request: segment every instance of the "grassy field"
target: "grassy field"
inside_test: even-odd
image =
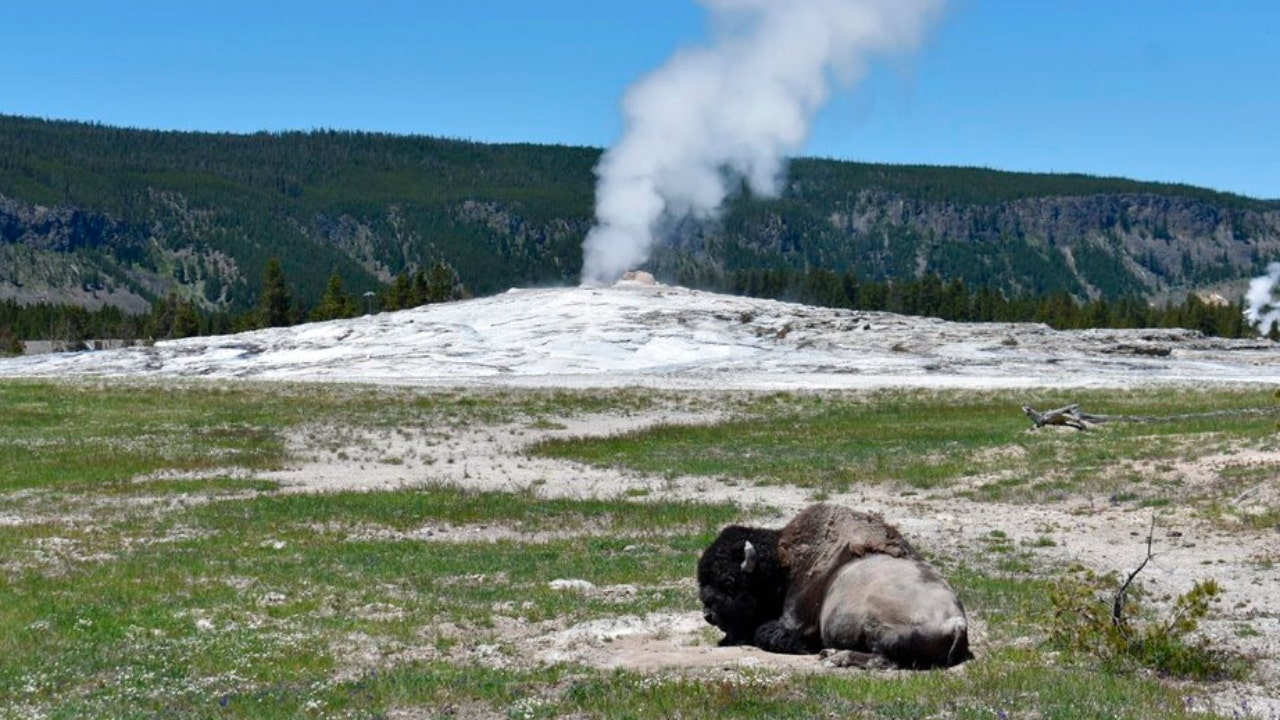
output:
[[[1163,482],[1162,464],[1204,453],[1276,446],[1276,416],[1234,415],[1169,424],[1115,424],[1098,433],[1030,433],[1006,396],[987,394],[684,396],[623,392],[428,392],[272,384],[0,383],[0,717],[635,717],[1143,718],[1196,716],[1187,698],[1203,697],[1212,685],[1162,680],[1151,673],[1103,671],[1093,659],[1050,647],[1048,589],[1057,569],[1039,566],[1034,547],[1013,546],[997,535],[971,555],[939,553],[935,561],[989,628],[981,658],[952,672],[892,673],[750,671],[634,672],[524,661],[521,646],[544,634],[590,621],[650,613],[693,613],[699,609],[692,577],[698,554],[721,527],[760,510],[723,502],[640,501],[623,497],[569,500],[524,493],[484,493],[426,479],[421,487],[380,492],[290,493],[263,475],[290,462],[299,428],[330,428],[339,443],[346,429],[389,426],[426,434],[513,423],[537,429],[582,414],[623,413],[663,402],[726,412],[733,420],[707,428],[658,428],[618,438],[545,442],[534,452],[673,477],[707,473],[749,484],[791,484],[833,493],[857,483],[892,483],[911,493],[961,487],[972,498],[993,502],[1049,501],[1078,492],[1130,492],[1117,502],[1158,503],[1186,490]],[[1179,392],[1082,394],[1074,398],[1093,412],[1167,414],[1266,406],[1276,401],[1266,392]],[[494,537],[425,539],[422,528],[502,528]],[[579,578],[601,588],[629,588],[623,595],[568,593],[550,581]],[[1234,469],[1239,487],[1259,482],[1258,470]]]
[[[664,427],[605,438],[549,440],[536,445],[534,453],[606,466],[617,465],[652,473],[730,476],[759,484],[781,484],[812,488],[821,493],[844,492],[860,484],[892,484],[908,491],[974,486],[966,494],[979,499],[1007,502],[1042,502],[1089,494],[1126,495],[1126,499],[1157,504],[1185,495],[1185,488],[1163,485],[1160,476],[1173,468],[1171,463],[1258,446],[1273,446],[1280,417],[1280,400],[1264,390],[1200,391],[1182,389],[1159,391],[1072,391],[1069,399],[1093,414],[1169,421],[1108,423],[1102,433],[1059,432],[1027,433],[1030,423],[1017,409],[1025,394],[885,391],[848,398],[814,395],[770,395],[759,399],[732,421],[701,427]],[[1250,469],[1245,464],[1233,471],[1238,482],[1226,491],[1264,479],[1271,468]],[[1038,403],[1041,410],[1062,405],[1068,398],[1048,394]]]

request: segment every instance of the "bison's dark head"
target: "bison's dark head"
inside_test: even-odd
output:
[[[698,579],[705,620],[727,633],[720,645],[734,645],[751,643],[756,630],[761,624],[781,617],[786,587],[786,576],[780,565],[777,551],[778,531],[738,526],[729,526],[723,530],[714,542],[703,552],[698,565]]]

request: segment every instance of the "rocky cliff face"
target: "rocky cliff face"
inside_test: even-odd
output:
[[[145,220],[129,224],[107,213],[72,207],[45,207],[0,195],[0,299],[12,299],[22,303],[66,303],[96,309],[109,304],[134,313],[147,311],[152,299],[176,289],[212,308],[227,303],[226,289],[243,280],[237,259],[210,247],[209,240],[225,231],[212,212],[191,210],[178,193],[152,191]]]
[[[1004,240],[1036,244],[1058,251],[1080,285],[1092,295],[1131,292],[1151,296],[1229,283],[1259,272],[1267,259],[1280,255],[1280,210],[1229,209],[1199,199],[1154,195],[1094,195],[1085,197],[1031,198],[992,207],[884,202],[872,203],[871,207],[901,208],[891,220],[944,242],[994,245]]]
[[[118,253],[123,257],[135,256],[141,249],[136,239],[119,223],[104,215],[72,208],[50,208],[33,205],[0,195],[0,299],[14,299],[22,303],[69,303],[96,309],[109,303],[135,313],[145,310],[150,303],[139,293],[140,288],[115,262],[103,260]]]
[[[1081,297],[1118,297],[1132,294],[1159,301],[1197,290],[1213,290],[1239,297],[1249,278],[1262,272],[1268,262],[1280,257],[1280,208],[1238,207],[1178,195],[1124,194],[1024,198],[997,203],[966,203],[928,200],[871,188],[821,203],[793,197],[765,205],[763,211],[734,213],[718,228],[687,231],[654,260],[661,272],[687,271],[704,262],[725,270],[754,265],[767,267],[781,259],[792,267],[823,267],[883,279],[933,272],[977,285],[994,284],[1007,291],[1038,293],[1065,290]]]

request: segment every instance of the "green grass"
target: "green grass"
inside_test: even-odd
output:
[[[52,524],[0,528],[0,549],[10,569],[0,594],[0,695],[33,706],[52,704],[84,715],[113,716],[130,707],[140,716],[158,712],[197,712],[215,698],[251,699],[260,712],[294,712],[293,702],[331,684],[344,659],[333,646],[358,635],[381,647],[504,641],[497,621],[504,616],[523,623],[576,622],[618,615],[617,601],[552,589],[550,579],[580,578],[599,586],[633,584],[644,588],[626,596],[626,613],[696,609],[696,598],[686,585],[698,553],[719,528],[741,513],[730,505],[656,505],[600,501],[541,501],[437,488],[429,491],[308,496],[268,496],[208,503],[155,518],[135,518],[79,531]],[[369,531],[471,522],[476,518],[568,533],[562,539],[427,543]]]
[[[952,404],[924,403],[911,396],[885,393],[866,403],[826,403],[815,400],[797,407],[761,407],[752,415],[713,426],[697,427],[664,427],[603,439],[546,441],[534,449],[537,455],[569,458],[601,465],[620,465],[647,472],[733,476],[762,482],[845,491],[854,484],[898,479],[915,488],[927,488],[964,472],[968,449],[1011,441],[1025,427],[1017,415],[1011,415],[997,402],[980,398]]]
[[[346,524],[351,526],[373,524],[401,531],[417,527],[427,520],[458,525],[477,524],[496,524],[521,532],[559,531],[564,532],[606,531],[612,533],[642,533],[653,528],[686,527],[703,528],[732,519],[733,507],[683,503],[659,502],[641,504],[642,512],[608,499],[539,499],[529,493],[483,493],[445,486],[430,486],[417,489],[391,492],[349,492],[315,495],[258,497],[250,502],[212,504],[191,512],[201,523],[218,530],[230,531],[244,523],[267,526]]]
[[[1015,652],[972,665],[966,673],[916,673],[890,677],[840,673],[781,676],[745,671],[717,680],[620,672],[588,675],[565,670],[503,674],[502,678],[476,667],[460,677],[448,667],[432,666],[403,668],[335,691],[340,701],[357,686],[370,700],[386,699],[403,706],[468,707],[468,699],[482,695],[498,716],[547,718],[569,716],[621,718],[686,717],[767,718],[861,717],[914,719],[924,717],[988,718],[1026,716],[1069,719],[1095,717],[1135,718],[1192,717],[1176,694],[1128,678],[1100,678],[1084,668],[1046,666],[1032,654]]]
[[[252,383],[190,384],[113,383],[109,384],[2,381],[0,389],[0,490],[35,488],[93,491],[102,484],[124,481],[158,471],[203,472],[233,468],[256,471],[280,468],[286,459],[286,435],[292,430],[318,424],[339,435],[362,431],[431,427],[445,433],[482,423],[510,422],[520,419],[546,422],[546,415],[569,416],[615,407],[643,408],[654,402],[654,395],[622,391],[597,395],[544,391],[524,393],[417,393],[379,388]]]
[[[0,717],[377,717],[401,709],[433,715],[522,717],[1000,717],[1194,717],[1183,700],[1200,686],[1171,686],[1142,673],[1110,673],[1071,653],[1052,653],[1047,645],[1049,568],[1036,555],[1053,540],[1018,543],[996,530],[971,552],[933,557],[987,633],[978,659],[952,672],[872,673],[730,671],[633,673],[566,664],[535,666],[522,657],[531,639],[578,623],[653,612],[695,613],[699,608],[692,576],[699,552],[723,525],[759,516],[760,508],[637,497],[547,500],[532,492],[476,492],[441,484],[393,491],[289,495],[254,474],[291,462],[289,437],[333,438],[339,449],[369,429],[437,434],[494,424],[551,429],[585,413],[627,413],[648,403],[680,408],[701,402],[737,417],[717,428],[661,428],[615,440],[545,444],[539,452],[670,475],[706,472],[765,482],[836,488],[857,482],[886,482],[933,493],[982,472],[1001,472],[1011,480],[1005,496],[1023,497],[1037,472],[1062,461],[1104,464],[1274,442],[1274,431],[1241,419],[1170,427],[1113,425],[1094,433],[1029,433],[1010,396],[988,393],[714,396],[704,399],[625,392],[424,392],[247,383],[152,384],[0,382],[0,529]],[[1179,393],[1084,395],[1087,409],[1098,412],[1245,406],[1257,401],[1249,393]],[[552,588],[552,579],[584,579],[602,590],[588,593]],[[1245,487],[1262,476],[1256,468],[1230,469],[1226,480]]]
[[[1134,474],[1122,469],[1179,458],[1192,460],[1216,453],[1229,453],[1243,446],[1276,447],[1276,418],[1280,410],[1271,393],[1257,390],[1182,391],[1079,391],[1071,398],[1094,414],[1167,416],[1262,407],[1271,414],[1247,414],[1180,419],[1161,423],[1108,423],[1088,432],[1045,430],[1033,432],[1018,407],[1029,398],[1009,393],[914,392],[884,391],[865,398],[834,402],[822,396],[765,399],[729,422],[703,427],[658,427],[612,437],[545,440],[531,451],[537,455],[670,475],[705,475],[811,488],[823,493],[843,492],[862,484],[893,484],[907,490],[943,489],[977,483],[977,488],[963,491],[973,498],[994,501],[1037,502],[1084,494],[1133,493]],[[1177,490],[1177,484],[1143,468],[1138,480],[1151,488],[1152,497],[1131,494],[1130,499],[1152,506],[1168,502],[1159,494]],[[1040,408],[1060,405],[1065,398],[1031,399]]]
[[[51,716],[189,717],[371,716],[401,707],[447,708],[517,717],[810,717],[828,714],[883,717],[980,717],[1032,707],[1045,717],[1184,717],[1178,692],[1137,676],[1113,676],[1006,643],[1022,637],[1038,643],[1048,612],[1044,582],[943,565],[973,614],[989,623],[992,649],[958,673],[723,673],[705,676],[611,672],[564,664],[540,669],[471,660],[468,649],[490,643],[499,659],[513,654],[501,619],[558,626],[621,614],[697,610],[697,599],[687,582],[701,547],[740,511],[730,506],[521,500],[438,488],[424,493],[388,493],[388,503],[369,504],[367,495],[263,497],[206,504],[149,522],[141,519],[77,534],[55,527],[5,529],[0,545],[11,559],[51,536],[69,538],[83,557],[110,551],[115,557],[27,567],[0,590],[0,692],[21,706],[51,709]],[[522,520],[529,511],[544,517],[539,526],[585,533],[565,540],[433,543],[390,538],[350,538],[349,528],[407,526],[391,506],[420,507],[415,523],[467,522],[477,502],[494,507],[493,520]],[[549,578],[582,578],[600,586],[631,584],[640,589],[624,603],[550,589]],[[352,667],[343,649],[357,638],[387,654],[410,646],[429,658]],[[136,544],[144,534],[161,542]]]

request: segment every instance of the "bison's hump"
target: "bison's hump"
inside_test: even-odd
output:
[[[807,508],[799,514],[782,530],[779,540],[779,554],[783,565],[791,574],[793,583],[819,582],[823,584],[837,570],[850,561],[873,554],[883,554],[895,557],[916,558],[916,553],[897,529],[877,514],[859,511],[839,505],[820,503]]]

